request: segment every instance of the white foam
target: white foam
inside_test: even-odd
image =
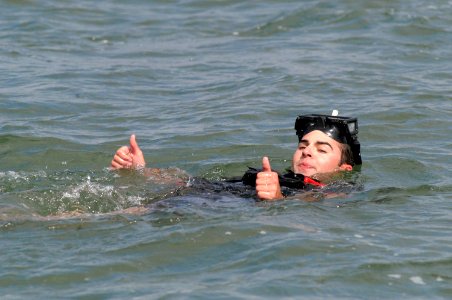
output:
[[[421,277],[419,276],[413,276],[411,277],[410,278],[410,279],[413,283],[421,285],[425,285],[425,283]]]

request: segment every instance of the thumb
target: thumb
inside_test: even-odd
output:
[[[136,141],[136,137],[135,134],[132,134],[130,138],[130,152],[135,153],[136,153],[136,152],[141,150]]]
[[[261,171],[266,172],[271,172],[271,168],[270,164],[269,159],[268,157],[264,156],[262,160],[262,164],[263,170]]]

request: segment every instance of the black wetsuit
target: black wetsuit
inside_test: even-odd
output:
[[[191,179],[188,185],[188,189],[181,190],[182,194],[191,193],[191,192],[195,193],[220,194],[228,193],[247,198],[256,197],[255,187],[257,174],[262,171],[254,168],[249,168],[249,170],[241,177],[229,179],[221,181],[210,181],[206,179],[196,177]],[[305,176],[289,171],[287,173],[282,175],[278,173],[279,182],[281,187],[281,191],[284,196],[290,196],[300,192],[300,190],[306,191],[323,186],[321,183]]]

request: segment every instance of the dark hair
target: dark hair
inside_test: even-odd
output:
[[[350,145],[342,143],[338,143],[340,144],[341,155],[341,159],[339,165],[340,166],[345,163],[346,164],[350,164],[348,165],[354,166],[355,162],[354,161],[354,156],[352,151]]]

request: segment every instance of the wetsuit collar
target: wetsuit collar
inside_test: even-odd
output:
[[[326,185],[309,177],[307,177],[305,176],[303,181],[306,185],[307,184],[313,185],[319,187],[323,187]]]
[[[311,185],[318,187],[323,187],[327,184],[322,183],[319,181],[309,177],[305,176],[301,174],[294,173],[291,169],[287,170],[289,175],[293,177],[303,178],[303,183]]]

